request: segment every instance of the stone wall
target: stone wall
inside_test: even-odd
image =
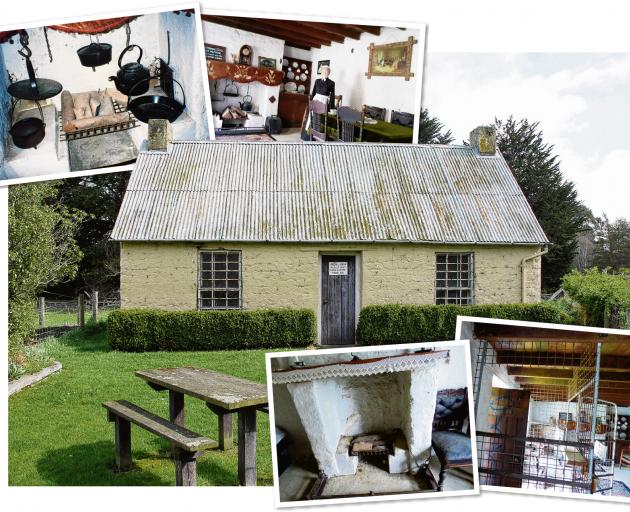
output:
[[[359,289],[359,306],[393,303],[434,304],[435,252],[473,252],[475,256],[475,300],[476,304],[493,303],[521,303],[521,259],[538,251],[538,246],[464,246],[393,244],[293,244],[235,243],[213,244],[123,242],[121,246],[121,291],[122,307],[150,307],[174,310],[196,309],[197,267],[198,249],[233,249],[242,251],[243,278],[242,283],[244,309],[255,309],[265,307],[305,307],[318,311],[320,279],[320,254],[358,254],[357,285]],[[540,301],[540,257],[526,264],[527,279],[526,302]]]

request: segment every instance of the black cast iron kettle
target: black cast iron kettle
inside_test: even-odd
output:
[[[109,77],[109,80],[114,82],[118,91],[126,95],[130,93],[133,88],[134,94],[139,95],[144,94],[149,88],[149,82],[150,74],[149,70],[140,63],[143,53],[142,49],[138,45],[132,44],[125,48],[120,55],[118,60],[119,70],[116,76]],[[139,55],[136,62],[130,62],[123,65],[122,60],[125,54],[135,48],[139,49]],[[137,87],[133,86],[137,84],[143,80],[143,85]]]

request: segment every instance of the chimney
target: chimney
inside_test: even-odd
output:
[[[470,143],[477,154],[484,156],[490,156],[496,154],[496,132],[494,127],[490,126],[478,126],[470,134]]]
[[[148,151],[159,151],[166,152],[170,143],[172,142],[172,130],[170,122],[165,119],[149,119],[148,124]]]

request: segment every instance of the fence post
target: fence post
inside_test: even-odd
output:
[[[82,329],[85,325],[85,299],[83,293],[81,292],[78,297],[78,307],[77,311],[78,317],[78,326]]]
[[[95,324],[97,322],[98,314],[98,304],[99,292],[97,291],[93,291],[91,297],[91,298],[92,319]]]
[[[42,295],[38,299],[38,311],[39,323],[39,327],[43,328],[45,325],[45,299]]]

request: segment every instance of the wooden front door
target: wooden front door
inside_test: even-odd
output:
[[[496,486],[521,488],[523,479],[507,476],[511,474],[523,476],[526,439],[530,397],[530,392],[526,390],[514,389],[492,388],[492,392],[488,420],[490,432],[506,435],[506,438],[494,438],[490,444],[488,456],[484,463],[497,472],[491,475],[487,484]]]
[[[321,282],[321,345],[342,345],[355,343],[355,300],[356,256],[336,256],[326,255],[322,257]]]

